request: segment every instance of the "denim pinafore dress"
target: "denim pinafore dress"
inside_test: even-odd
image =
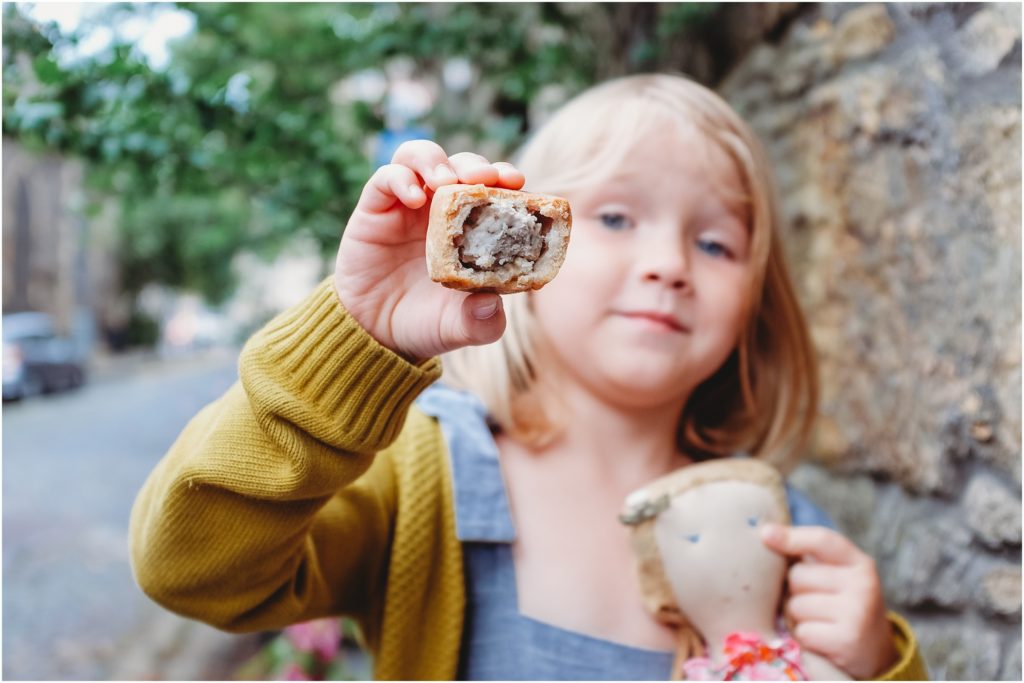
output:
[[[488,424],[486,409],[476,396],[435,383],[415,401],[418,408],[438,420],[449,450],[454,495],[456,530],[463,549],[467,605],[457,678],[461,680],[669,680],[673,653],[632,647],[556,627],[520,614],[512,553],[515,534],[495,441]],[[794,489],[787,488],[793,524],[834,526],[826,514]]]

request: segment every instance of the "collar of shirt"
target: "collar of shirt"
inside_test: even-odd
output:
[[[516,534],[510,511],[508,496],[500,466],[498,450],[487,420],[488,411],[479,398],[469,392],[452,388],[437,382],[424,391],[415,402],[419,409],[438,420],[447,443],[453,483],[457,538],[464,542],[513,543]],[[787,483],[786,489],[792,524],[796,526],[813,525],[836,529],[834,521],[808,497]],[[747,457],[742,454],[733,457]]]

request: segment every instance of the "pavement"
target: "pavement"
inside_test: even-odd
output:
[[[237,361],[239,349],[230,347],[217,346],[172,353],[147,348],[133,349],[118,353],[98,351],[91,357],[88,364],[89,382],[94,384],[130,378],[144,373],[165,371],[174,372],[187,372],[189,367],[200,367],[224,362],[233,363]]]
[[[260,635],[231,635],[169,613],[148,599],[135,585],[128,562],[127,527],[132,502],[146,477],[193,415],[223,392],[237,379],[237,350],[222,349],[171,359],[145,353],[101,360],[93,366],[86,385],[77,391],[32,398],[3,406],[3,679],[33,680],[226,680],[260,646]]]

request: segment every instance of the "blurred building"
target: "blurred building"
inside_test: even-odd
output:
[[[127,317],[118,296],[116,262],[112,246],[104,236],[103,221],[86,220],[84,215],[83,170],[82,164],[51,155],[36,156],[14,141],[5,137],[2,144],[3,170],[3,312],[42,311],[52,315],[58,331],[76,337],[85,349],[91,349],[98,331]]]

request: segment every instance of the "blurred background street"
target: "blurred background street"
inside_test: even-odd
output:
[[[236,351],[219,348],[190,357],[163,361],[155,357],[132,357],[113,361],[80,390],[5,406],[3,417],[4,482],[3,487],[3,678],[8,679],[219,679],[228,677],[253,639],[234,636],[171,615],[149,601],[136,587],[129,568],[126,539],[129,508],[145,478],[191,416],[226,389],[236,379]]]

